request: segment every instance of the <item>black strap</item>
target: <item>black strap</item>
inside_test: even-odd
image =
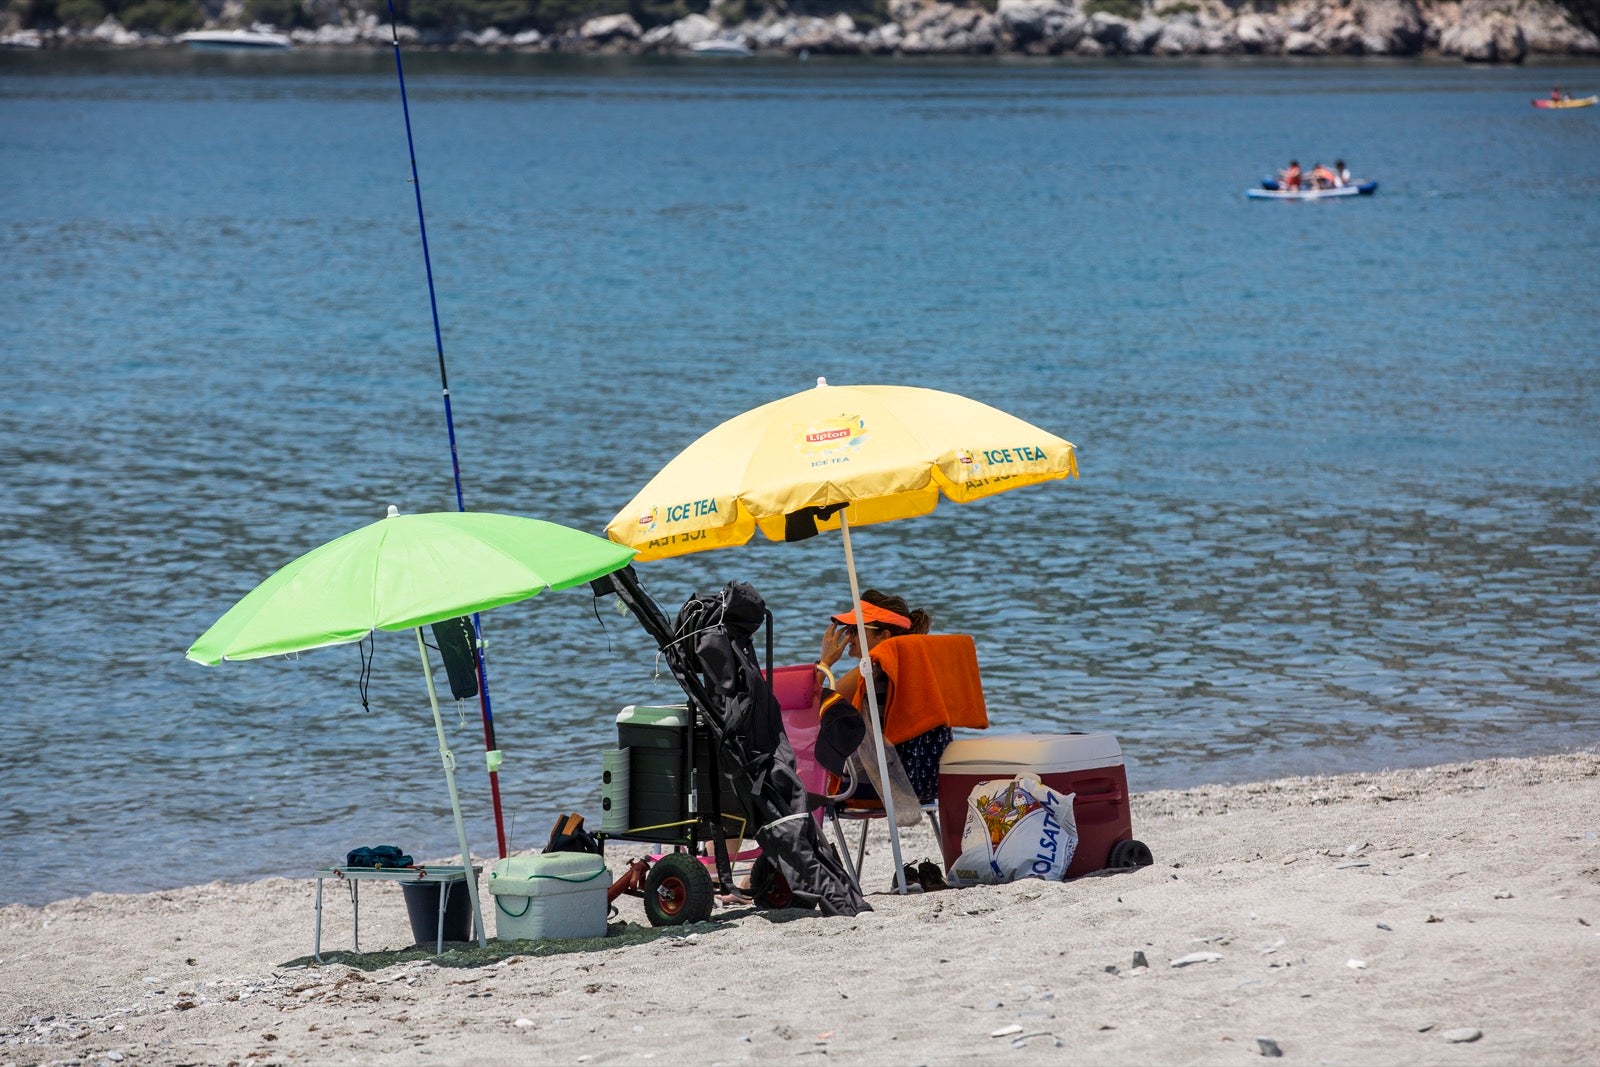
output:
[[[829,519],[834,515],[848,507],[848,502],[841,502],[833,504],[805,507],[785,515],[784,542],[792,542],[808,539],[818,534],[818,523]]]

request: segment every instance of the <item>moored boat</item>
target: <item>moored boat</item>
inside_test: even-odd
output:
[[[291,50],[292,43],[288,36],[271,32],[252,30],[210,30],[188,32],[178,36],[177,41],[193,49],[202,50],[277,51]]]
[[[689,49],[693,54],[707,56],[747,57],[752,54],[752,50],[744,40],[737,38],[713,38],[690,44]]]

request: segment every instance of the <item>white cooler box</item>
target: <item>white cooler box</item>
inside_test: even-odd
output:
[[[501,940],[604,937],[606,933],[609,904],[606,895],[613,882],[601,856],[589,853],[556,852],[501,859],[492,870],[487,888],[495,904],[496,936]]]

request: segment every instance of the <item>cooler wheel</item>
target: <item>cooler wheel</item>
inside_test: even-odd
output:
[[[1110,853],[1106,866],[1111,869],[1128,869],[1149,866],[1154,862],[1150,848],[1138,840],[1127,840],[1116,843]]]
[[[652,866],[645,880],[644,904],[647,916],[652,926],[670,926],[702,921],[710,917],[713,901],[713,888],[710,875],[699,861],[689,853],[671,853]]]

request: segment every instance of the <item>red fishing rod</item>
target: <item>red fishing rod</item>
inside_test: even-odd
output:
[[[458,511],[466,512],[460,466],[434,280],[426,231],[424,211],[406,90],[394,2],[388,0],[394,55],[402,105],[410,165],[429,295],[446,426],[450,449]],[[481,618],[477,612],[470,617],[473,633],[472,648],[478,682],[488,768],[499,857],[505,858],[508,853],[498,779],[498,769],[501,755],[496,744],[492,708],[483,649]],[[463,864],[470,864],[470,857],[462,857]]]

